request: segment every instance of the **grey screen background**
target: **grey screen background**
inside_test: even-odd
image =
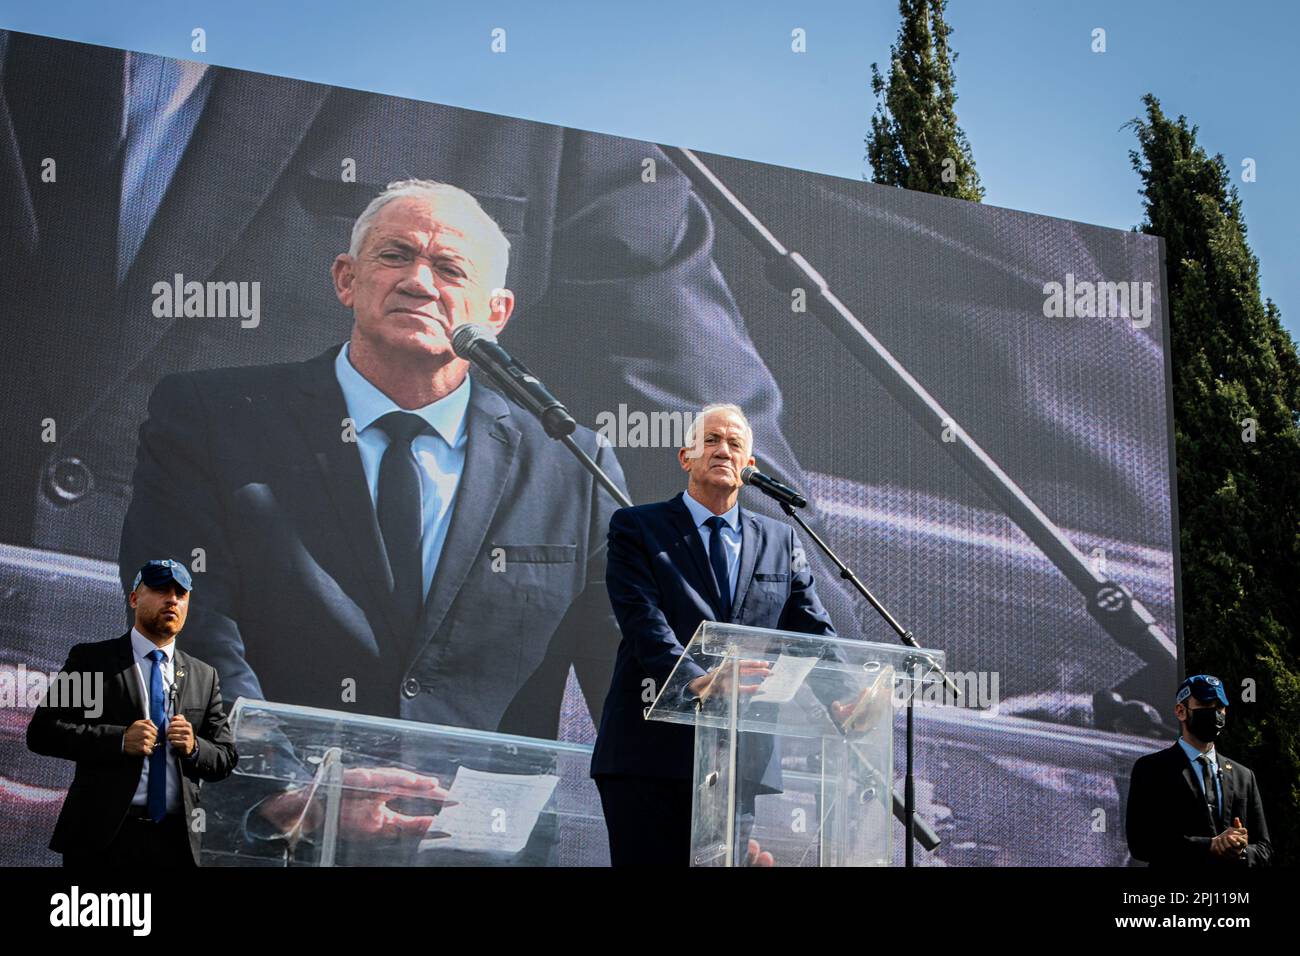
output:
[[[818,527],[891,611],[956,670],[998,673],[998,716],[951,710],[923,713],[918,721],[920,810],[946,840],[930,864],[1126,864],[1122,824],[1124,789],[1133,758],[1165,744],[1137,734],[1097,702],[1112,692],[1167,712],[1177,660],[1147,666],[1104,633],[1066,579],[810,313],[792,312],[790,294],[769,287],[754,251],[721,216],[681,188],[672,206],[642,180],[644,157],[656,158],[659,183],[681,178],[653,144],[213,67],[209,97],[141,252],[170,277],[169,253],[182,235],[213,252],[212,277],[262,281],[262,325],[249,331],[230,320],[180,319],[164,336],[137,337],[130,322],[149,321],[146,294],[43,286],[24,263],[63,254],[74,278],[82,251],[32,249],[14,194],[22,180],[1,178],[0,253],[6,345],[0,390],[6,463],[0,477],[3,667],[51,670],[74,642],[110,638],[124,630],[115,551],[146,397],[168,371],[306,359],[346,337],[351,322],[328,288],[327,263],[346,246],[351,220],[384,182],[411,175],[442,179],[471,190],[504,227],[514,246],[508,283],[519,295],[519,309],[501,341],[543,378],[587,427],[625,403],[631,411],[691,411],[739,391],[761,398],[756,448],[760,469],[775,460],[817,502]],[[845,303],[1070,538],[1143,603],[1179,645],[1161,241],[1150,237],[723,157],[703,157],[785,244],[805,255]],[[45,846],[71,767],[27,754],[23,740],[28,710],[0,710],[0,861],[54,862]],[[1151,324],[1141,330],[1124,318],[1045,318],[1043,285],[1075,279],[1152,283]],[[616,449],[637,502],[667,498],[682,488],[670,448]],[[598,288],[611,276],[654,274],[671,264],[674,242],[706,248],[703,282],[724,294],[701,309],[693,291],[659,278]],[[819,589],[842,635],[892,642],[886,626],[837,587],[816,555]],[[50,82],[5,73],[4,94],[12,114],[58,105]],[[216,193],[230,206],[258,202],[246,218],[182,222],[185,196]],[[210,158],[224,149],[265,158],[262,183],[227,182]],[[592,724],[571,683],[559,737],[589,744]],[[69,456],[94,475],[91,493],[59,497]],[[0,141],[0,160],[33,175],[17,135]],[[38,440],[45,413],[62,423],[58,445]],[[340,156],[356,159],[358,183],[339,182]],[[81,200],[89,222],[112,189]],[[549,180],[552,210],[531,192]],[[744,505],[777,514],[749,490]],[[96,49],[59,43],[73,57]]]

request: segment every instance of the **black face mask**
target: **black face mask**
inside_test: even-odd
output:
[[[1226,723],[1226,714],[1216,708],[1211,707],[1189,710],[1188,725],[1191,734],[1198,739],[1206,743],[1213,742],[1224,728]]]

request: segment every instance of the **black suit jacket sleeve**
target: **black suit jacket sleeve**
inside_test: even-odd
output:
[[[1272,848],[1262,802],[1260,791],[1254,773],[1250,771],[1245,798],[1249,817],[1243,821],[1248,831],[1248,843],[1243,861],[1248,865],[1253,866],[1268,865],[1272,857]]]
[[[654,694],[663,689],[684,651],[662,609],[663,597],[650,565],[650,557],[639,525],[627,509],[619,509],[610,517],[606,583],[610,601],[622,633],[641,668],[654,682]],[[688,680],[706,674],[705,670],[688,657],[682,664],[688,669]]]
[[[1128,850],[1136,860],[1150,862],[1159,860],[1176,861],[1199,867],[1209,861],[1210,843],[1208,836],[1187,836],[1182,834],[1165,804],[1156,767],[1150,757],[1142,757],[1134,765],[1128,784],[1128,804],[1125,810],[1125,834],[1128,840]]]
[[[27,728],[27,747],[34,753],[78,762],[109,763],[121,760],[124,736],[127,726],[88,721],[83,709],[51,707],[48,694],[35,710]],[[104,669],[93,661],[90,645],[76,645],[70,651],[59,675],[90,675],[98,671],[102,676],[101,687],[106,688],[108,681]]]
[[[1170,763],[1162,754],[1153,754],[1139,759],[1135,764],[1131,776],[1125,822],[1126,835],[1131,855],[1136,859],[1151,863],[1202,866],[1210,861],[1211,837],[1185,834],[1181,826],[1182,818],[1173,810],[1169,796],[1172,791],[1165,778]]]
[[[247,661],[238,622],[238,585],[221,515],[222,495],[211,477],[217,474],[206,439],[215,410],[208,410],[192,378],[170,375],[159,382],[150,398],[147,418],[141,426],[131,502],[123,526],[118,562],[124,591],[128,591],[135,571],[147,560],[163,555],[190,562],[197,547],[203,549],[203,570],[195,573],[195,593],[184,637],[186,649],[225,676],[225,691],[232,701],[241,696],[262,700],[262,687]]]
[[[224,779],[232,773],[238,758],[221,693],[219,677],[214,669],[208,668],[211,678],[207,699],[207,706],[201,726],[194,728],[197,751],[190,759],[181,761],[182,771],[188,776],[195,776],[210,782]]]

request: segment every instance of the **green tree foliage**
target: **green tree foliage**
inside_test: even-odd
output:
[[[1300,567],[1300,360],[1274,303],[1261,301],[1257,260],[1248,246],[1239,197],[1221,154],[1209,158],[1184,116],[1172,121],[1163,114],[1156,97],[1145,96],[1146,117],[1132,120],[1140,148],[1129,153],[1146,201],[1143,231],[1164,237],[1166,246],[1180,534],[1185,659],[1188,673],[1213,673],[1224,679],[1233,702],[1222,749],[1254,769],[1262,783],[1266,814],[1276,851],[1293,863],[1300,825]],[[1254,681],[1256,702],[1239,701],[1246,681]]]
[[[979,202],[984,194],[967,138],[958,124],[955,109],[955,78],[953,66],[958,56],[949,49],[950,28],[943,17],[947,0],[899,0],[901,24],[897,42],[890,48],[891,62],[887,81],[873,62],[871,87],[878,101],[865,144],[874,182]]]

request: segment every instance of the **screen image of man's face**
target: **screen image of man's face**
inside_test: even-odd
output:
[[[450,360],[453,356],[449,337],[456,326],[469,323],[486,324],[496,332],[506,323],[512,303],[495,287],[503,277],[504,268],[481,231],[447,222],[428,200],[407,196],[384,205],[374,218],[356,257],[342,256],[335,262],[335,281],[340,301],[353,309],[357,333],[377,351],[391,355],[406,353]]]

